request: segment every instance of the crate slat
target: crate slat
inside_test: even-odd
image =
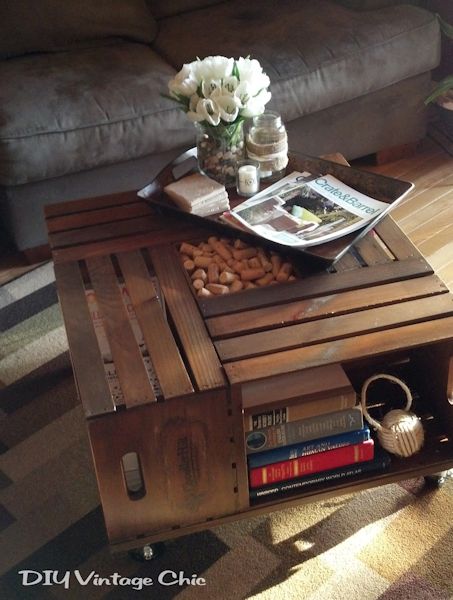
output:
[[[162,289],[173,320],[198,387],[202,390],[224,386],[226,382],[221,365],[187,281],[182,271],[181,262],[174,247],[163,247],[150,250],[151,259]]]
[[[106,254],[111,254],[147,247],[160,246],[166,243],[174,243],[179,242],[183,239],[191,239],[205,233],[203,229],[195,229],[189,225],[184,223],[174,223],[171,227],[160,222],[163,229],[135,235],[90,242],[83,245],[70,246],[66,248],[52,248],[52,255],[55,262],[64,262],[69,261],[82,260],[88,257],[99,256]],[[170,228],[166,230],[166,225]]]
[[[58,248],[95,242],[99,240],[109,239],[141,233],[154,231],[160,227],[153,216],[146,216],[144,217],[134,218],[115,222],[102,224],[98,225],[94,224],[90,226],[56,233],[49,234],[49,240],[52,248]]]
[[[47,223],[48,232],[53,233],[89,226],[118,221],[152,214],[152,208],[141,201],[124,205],[109,207],[67,215],[48,218]]]
[[[399,227],[389,215],[375,227],[376,231],[394,255],[399,261],[405,261],[406,259],[417,258],[423,258],[421,254],[408,238],[404,235]]]
[[[340,293],[252,310],[210,318],[205,321],[212,337],[217,339],[287,325],[356,311],[380,306],[391,303],[397,303],[412,299],[422,298],[448,292],[447,288],[435,275],[365,288],[353,291]]]
[[[53,217],[73,214],[85,211],[90,211],[104,207],[110,207],[122,205],[126,205],[137,202],[137,193],[133,191],[118,193],[95,197],[83,198],[78,200],[74,200],[70,202],[63,202],[47,205],[44,208],[46,219]]]
[[[210,298],[200,298],[199,304],[204,317],[212,317],[260,307],[274,305],[299,299],[304,299],[351,290],[356,290],[372,285],[378,285],[422,276],[433,273],[432,269],[423,258],[415,258],[402,261],[393,261],[389,263],[366,268],[338,273],[323,273],[287,283],[256,289],[248,290],[242,293],[228,294],[216,297],[214,301]]]
[[[361,267],[361,264],[351,251],[349,251],[341,258],[334,264],[334,270],[337,272],[342,272],[347,271],[353,269],[357,269]]]
[[[116,255],[146,343],[147,348],[154,366],[165,399],[194,392],[193,387],[170,329],[158,300],[144,259],[138,250],[126,253],[120,253]]]
[[[140,350],[131,327],[130,321],[123,301],[113,265],[109,256],[87,258],[86,264],[96,297],[100,312],[104,320],[104,324],[112,355],[125,403],[128,408],[134,406],[155,401],[156,397],[150,383]]]
[[[231,384],[237,384],[284,373],[288,373],[302,369],[338,362],[344,362],[359,359],[365,356],[372,358],[381,354],[401,349],[401,340],[404,339],[404,349],[408,350],[423,345],[429,345],[451,339],[451,333],[453,326],[453,317],[445,317],[440,328],[438,320],[432,320],[377,332],[342,339],[294,349],[229,363],[225,365],[225,370]]]
[[[448,293],[442,295],[404,302],[333,317],[261,332],[217,341],[215,346],[222,361],[228,361],[275,352],[292,348],[348,337],[422,321],[425,319],[453,315],[453,298]]]
[[[105,375],[104,366],[88,307],[82,277],[77,263],[66,263],[65,265],[54,265],[57,282],[58,293],[64,318],[74,370],[77,375],[77,385],[80,397],[86,416],[90,417],[114,411],[116,410]]]
[[[360,240],[355,246],[356,251],[360,254],[365,263],[369,266],[393,262],[389,256],[371,233],[371,234]]]

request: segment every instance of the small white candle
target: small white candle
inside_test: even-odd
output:
[[[238,168],[238,181],[239,193],[246,194],[252,194],[257,193],[259,189],[259,185],[257,169],[254,165],[244,165]]]

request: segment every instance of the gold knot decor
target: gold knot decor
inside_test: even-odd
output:
[[[383,448],[391,453],[401,457],[408,457],[419,451],[423,444],[424,440],[424,432],[423,427],[418,417],[413,413],[409,411],[412,404],[412,395],[407,385],[397,377],[386,374],[377,374],[367,379],[363,385],[361,393],[361,402],[364,416],[368,422],[378,433],[378,438]],[[405,410],[398,409],[392,410],[385,415],[381,424],[369,415],[366,405],[366,401],[367,391],[370,384],[378,379],[385,379],[397,384],[405,391],[407,399]]]

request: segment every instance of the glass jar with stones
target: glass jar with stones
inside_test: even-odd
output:
[[[236,165],[238,160],[244,158],[244,141],[243,120],[238,121],[230,124],[225,124],[221,123],[216,126],[210,125],[204,122],[199,122],[195,123],[196,130],[197,134],[196,138],[198,165],[201,172],[227,187],[235,186],[236,182]]]

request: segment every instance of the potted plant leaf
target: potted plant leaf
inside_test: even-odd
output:
[[[427,104],[435,102],[438,107],[441,120],[448,135],[453,138],[453,74],[450,74],[438,83],[432,92],[425,101],[425,104]],[[453,39],[453,26],[448,23],[439,16],[441,15],[437,15],[440,25],[442,31],[448,38]]]

